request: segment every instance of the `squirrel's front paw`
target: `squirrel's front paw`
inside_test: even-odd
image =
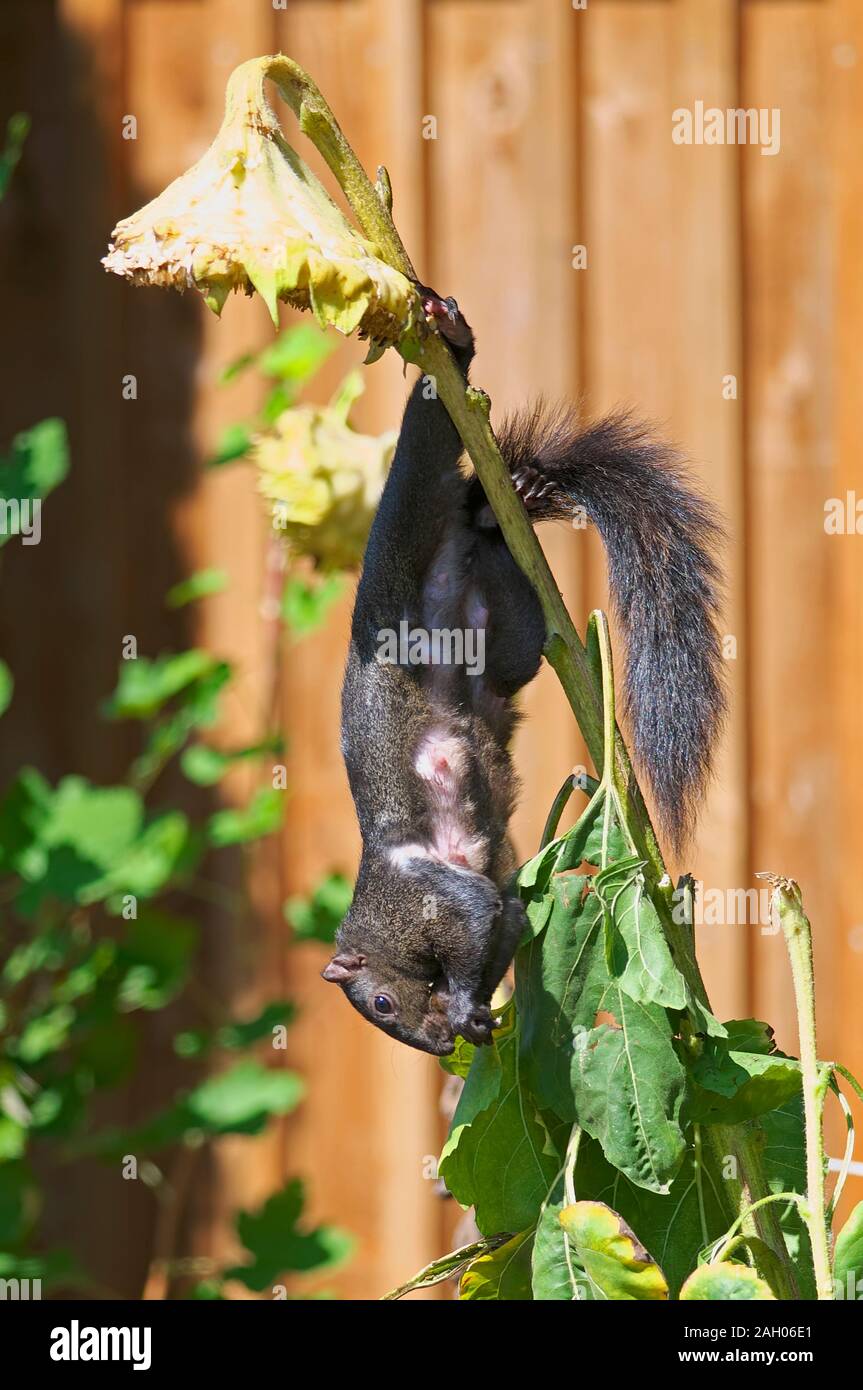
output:
[[[421,298],[423,311],[428,322],[434,325],[444,338],[455,347],[467,347],[472,341],[472,331],[460,311],[456,300],[451,297],[442,297],[430,288],[417,284]]]

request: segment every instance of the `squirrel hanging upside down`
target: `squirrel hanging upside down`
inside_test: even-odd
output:
[[[539,670],[546,631],[538,598],[509,551],[478,479],[459,468],[464,446],[432,382],[420,377],[407,403],[394,460],[370,534],[356,599],[342,702],[342,748],[362,834],[363,850],[353,902],[337,936],[337,952],[322,972],[368,1020],[406,1044],[441,1056],[451,1052],[458,1034],[477,1044],[492,1040],[491,996],[511,962],[525,923],[522,905],[508,887],[517,863],[506,831],[517,793],[509,746],[517,719],[513,697]],[[687,839],[693,809],[709,777],[711,751],[725,709],[715,617],[719,574],[712,552],[723,533],[709,504],[691,490],[671,452],[623,413],[580,428],[570,414],[534,408],[505,424],[498,443],[532,522],[585,515],[596,525],[607,551],[613,609],[627,639],[624,699],[636,759],[647,774],[663,829],[677,848]],[[384,655],[390,634],[417,631],[480,635],[484,661],[428,661],[428,644]],[[467,379],[475,338],[455,302],[419,286],[427,322],[444,336]]]

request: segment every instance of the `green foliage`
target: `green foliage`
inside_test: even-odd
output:
[[[570,1246],[560,1219],[565,1203],[561,1200],[548,1202],[541,1208],[534,1236],[531,1261],[531,1291],[533,1299],[539,1301],[572,1301],[578,1294],[590,1299],[590,1286]]]
[[[242,762],[255,761],[268,754],[279,754],[284,750],[281,737],[272,737],[257,744],[229,751],[217,749],[207,744],[199,743],[193,744],[184,749],[180,761],[183,772],[189,780],[200,786],[211,786],[220,781],[231,768]]]
[[[501,1231],[521,1230],[532,1225],[560,1164],[546,1121],[523,1086],[520,1071],[517,1028],[514,1019],[502,1027],[494,1049],[480,1049],[472,1067],[453,1120],[450,1135],[441,1157],[440,1173],[451,1193],[464,1205],[475,1205],[477,1226],[486,1236]]]
[[[217,720],[221,698],[233,675],[230,665],[196,648],[176,655],[166,654],[154,660],[141,657],[124,661],[120,668],[116,689],[103,710],[110,719],[142,721],[146,726],[146,741],[131,770],[131,781],[136,787],[147,788],[170,761],[185,748],[191,735],[198,730],[212,726]]]
[[[557,1301],[689,1298],[773,1298],[782,1260],[792,1261],[801,1297],[815,1297],[810,1243],[797,1196],[807,1190],[800,1063],[777,1051],[770,1026],[752,1019],[719,1023],[692,993],[667,927],[671,893],[650,880],[647,862],[631,854],[619,802],[602,782],[572,829],[550,840],[520,871],[517,881],[529,923],[515,962],[515,994],[503,1011],[492,1048],[473,1049],[461,1039],[443,1067],[466,1080],[439,1164],[442,1178],[461,1205],[473,1207],[479,1229],[495,1248],[482,1251],[461,1274],[461,1298]],[[708,1253],[721,1248],[735,1214],[726,1186],[736,1160],[716,1158],[709,1139],[714,1126],[748,1126],[756,1137],[767,1192],[783,1198],[774,1206],[784,1252],[755,1235],[739,1233],[717,1264]],[[853,1268],[860,1234],[852,1223],[843,1247]]]
[[[4,661],[0,660],[0,716],[4,713],[11,703],[14,687],[14,680],[8,666]]]
[[[223,1278],[237,1280],[256,1293],[270,1288],[286,1270],[303,1273],[318,1272],[334,1267],[348,1257],[354,1246],[353,1238],[335,1227],[319,1226],[310,1230],[303,1229],[301,1222],[305,1200],[303,1184],[295,1178],[281,1191],[274,1194],[257,1213],[240,1212],[237,1218],[237,1233],[252,1259],[225,1270]]]
[[[189,1030],[177,1035],[173,1043],[178,1055],[188,1058],[201,1056],[215,1048],[230,1050],[242,1049],[265,1039],[271,1040],[274,1034],[291,1023],[296,1015],[294,1005],[288,1000],[272,1001],[261,1012],[251,1019],[233,1021],[216,1029]]]
[[[216,568],[209,568],[195,573],[171,588],[166,597],[166,604],[169,608],[178,609],[202,598],[220,593],[227,587],[228,577],[224,570]]]
[[[338,928],[350,906],[353,891],[351,883],[342,873],[331,873],[321,880],[309,898],[295,897],[284,904],[284,915],[299,939],[317,941],[328,945],[333,943]]]
[[[274,788],[261,788],[246,807],[239,809],[227,809],[216,813],[210,820],[207,827],[207,836],[212,845],[222,848],[259,839],[274,832],[281,824],[284,808],[284,793]]]
[[[122,663],[115,692],[105,707],[107,717],[115,719],[151,719],[162,711],[169,702],[179,695],[186,697],[217,670],[224,666],[203,650],[193,649],[176,655],[166,654],[152,660],[140,656]]]
[[[8,118],[3,147],[0,151],[0,199],[5,195],[14,170],[20,158],[26,138],[30,129],[30,117],[24,113],[17,113]]]
[[[739,1264],[723,1262],[719,1264],[707,1264],[693,1272],[681,1290],[680,1297],[682,1301],[724,1301],[728,1300],[765,1301],[773,1300],[774,1296],[765,1280],[759,1278],[755,1270]]]
[[[667,1194],[686,1147],[679,1117],[685,1082],[684,1070],[672,1046],[670,1024],[666,1013],[657,1005],[634,1001],[621,988],[604,993],[601,1005],[615,1012],[615,1025],[602,1024],[591,1030],[579,1029],[574,1032],[572,1083],[575,1112],[586,1132],[599,1140],[610,1163],[639,1186]]]
[[[853,1209],[847,1221],[837,1236],[834,1254],[834,1279],[836,1283],[838,1297],[859,1298],[858,1290],[863,1284],[863,1202],[859,1202]]]
[[[281,826],[286,793],[272,786],[272,758],[283,751],[282,737],[268,726],[244,747],[220,748],[203,737],[220,719],[222,702],[234,676],[229,664],[207,650],[193,649],[152,656],[124,650],[114,691],[102,708],[107,719],[134,723],[138,749],[124,783],[101,787],[76,774],[52,782],[26,766],[0,792],[0,961],[0,1278],[41,1278],[46,1288],[87,1290],[88,1277],[63,1250],[45,1250],[39,1223],[42,1197],[34,1173],[46,1155],[59,1170],[94,1157],[115,1165],[132,1154],[144,1181],[158,1192],[171,1191],[157,1163],[231,1136],[260,1134],[273,1118],[291,1113],[303,1099],[306,1084],[284,1061],[294,1004],[281,998],[237,1019],[200,982],[202,935],[192,903],[223,899],[231,912],[251,913],[245,892],[226,894],[220,856],[249,868],[256,843]],[[279,1276],[325,1271],[349,1255],[352,1240],[333,1226],[310,1227],[303,1221],[304,1187],[295,1179],[254,1213],[239,1213],[235,1224],[249,1258],[231,1270],[215,1272],[178,1291],[195,1298],[228,1298],[232,1282],[261,1293]],[[267,351],[235,363],[226,380],[254,367],[272,386],[260,415],[227,431],[216,462],[245,457],[256,433],[292,404],[333,350],[332,341],[312,325],[287,330]],[[141,1019],[182,1002],[184,1027],[174,1035],[174,1053],[190,1074],[149,1118],[126,1129],[107,1129],[97,1120],[99,1095],[125,1087],[150,1060],[142,1045]],[[0,505],[10,499],[0,546],[30,521],[21,501],[41,502],[65,478],[69,464],[65,426],[48,419],[17,436],[0,466]],[[196,787],[214,788],[239,765],[255,785],[245,805],[221,804],[217,789],[210,793],[208,814],[153,799],[152,785],[174,759]],[[319,626],[344,587],[340,575],[302,577],[289,573],[283,590],[283,626],[299,638]],[[321,942],[331,936],[350,901],[351,887],[341,874],[331,874],[305,900],[294,902],[298,935]],[[225,590],[226,572],[211,567],[191,575],[170,589],[165,604],[175,610]],[[14,117],[0,159],[0,197],[5,190],[29,123]],[[13,676],[0,660],[0,716],[13,698]],[[180,1250],[170,1274],[186,1280]]]
[[[722,1046],[713,1038],[706,1039],[703,1051],[692,1066],[688,1113],[693,1120],[703,1123],[736,1124],[777,1108],[801,1093],[800,1063],[777,1052],[772,1040],[772,1030],[754,1020],[735,1021],[727,1023],[728,1042]],[[769,1035],[767,1047],[761,1029]],[[738,1037],[741,1045],[735,1046]]]
[[[132,773],[135,784],[99,788],[80,776],[66,776],[54,786],[32,768],[23,768],[0,797],[0,893],[14,906],[4,923],[6,949],[0,983],[0,1269],[37,1268],[28,1246],[38,1233],[38,1205],[30,1158],[42,1144],[55,1142],[54,1155],[69,1163],[90,1154],[115,1163],[128,1153],[144,1161],[176,1147],[216,1143],[225,1135],[254,1135],[301,1103],[305,1083],[292,1071],[255,1055],[265,1047],[271,1059],[283,1057],[285,1029],[295,1014],[290,1000],[275,1000],[251,1017],[232,1019],[220,1006],[223,1022],[185,1030],[176,1037],[175,1052],[186,1061],[211,1059],[217,1070],[184,1090],[145,1122],[123,1131],[99,1129],[91,1120],[91,1103],[97,1092],[126,1084],[140,1062],[138,1016],[163,1009],[184,995],[197,966],[200,934],[196,921],[175,909],[173,895],[193,884],[208,844],[218,853],[251,844],[280,825],[286,794],[264,784],[244,808],[224,807],[196,825],[182,809],[149,810],[147,789]],[[191,730],[215,719],[231,670],[204,652],[194,650],[153,660],[125,661],[107,715],[140,722],[145,750],[157,771],[182,748],[183,768],[200,785],[213,785],[237,760],[268,776],[267,761],[282,742],[270,734],[247,748],[221,754],[202,744],[183,746]],[[327,1268],[350,1252],[347,1237],[325,1226],[308,1232],[301,1226],[302,1189],[292,1184],[257,1213],[240,1215],[241,1233],[252,1258],[248,1266],[210,1282],[209,1296],[220,1296],[229,1277],[260,1291],[279,1273]],[[322,884],[307,908],[317,931],[350,886],[335,874]],[[53,1283],[85,1287],[87,1277],[57,1251],[38,1264]]]
[[[255,435],[272,423],[282,412],[295,404],[301,390],[309,384],[337,347],[331,335],[321,331],[315,324],[303,323],[284,330],[275,341],[258,354],[248,353],[234,360],[221,376],[224,384],[232,383],[251,369],[255,369],[273,382],[258,418],[244,423],[233,423],[224,430],[215,454],[209,461],[211,468],[246,459],[252,447]]]
[[[281,610],[283,619],[295,638],[301,638],[317,630],[324,622],[330,609],[344,592],[344,579],[341,574],[333,573],[311,581],[300,576],[292,576],[287,579],[283,592]]]
[[[496,1301],[503,1300],[526,1301],[531,1300],[531,1257],[533,1242],[532,1230],[518,1235],[489,1253],[483,1254],[472,1262],[462,1276],[460,1288],[460,1298],[469,1301]]]
[[[580,1201],[563,1208],[558,1218],[578,1263],[583,1270],[594,1300],[656,1301],[668,1299],[668,1289],[663,1273],[618,1214],[605,1204],[597,1201]]]
[[[32,509],[43,501],[66,477],[68,470],[68,447],[65,425],[59,419],[48,419],[15,436],[9,455],[0,459],[0,513],[4,519],[0,530],[0,548],[14,536],[23,533],[27,526],[35,525]]]
[[[433,1261],[417,1274],[407,1283],[382,1296],[381,1301],[396,1301],[412,1291],[433,1286],[460,1276],[474,1260],[495,1250],[509,1239],[506,1235],[490,1239],[482,1238]]]

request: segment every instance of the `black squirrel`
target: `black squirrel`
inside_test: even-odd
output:
[[[491,997],[512,959],[524,926],[523,908],[508,886],[517,863],[506,832],[517,790],[508,746],[517,720],[512,698],[539,670],[545,633],[538,597],[509,552],[478,478],[461,472],[462,442],[432,382],[421,376],[408,399],[394,459],[369,537],[355,604],[342,703],[342,748],[364,843],[353,902],[338,933],[336,953],[322,972],[368,1020],[408,1045],[439,1055],[451,1052],[457,1034],[479,1045],[492,1037]],[[725,709],[716,617],[719,574],[713,553],[723,532],[710,505],[690,489],[674,456],[623,413],[580,429],[570,414],[536,407],[503,425],[500,449],[532,521],[573,517],[580,508],[598,528],[607,550],[613,607],[627,638],[624,702],[637,760],[647,773],[663,828],[677,847],[686,840],[693,806],[709,775],[711,750]],[[419,285],[427,328],[443,334],[466,378],[474,350],[473,334],[456,304]],[[484,663],[450,647],[449,660],[434,661],[432,634],[483,636]]]

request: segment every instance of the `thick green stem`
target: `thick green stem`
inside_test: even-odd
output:
[[[587,652],[573,624],[521,500],[517,497],[489,421],[489,397],[467,386],[444,340],[432,331],[403,353],[434,381],[480,479],[511,553],[536,590],[546,622],[545,655],[559,678],[597,770],[603,769],[603,695]],[[281,54],[261,61],[261,82],[266,76],[275,82],[306,133],[324,157],[343,190],[364,233],[390,265],[415,279],[413,268],[390,215],[385,180],[379,192],[364,171],[318,88],[297,64]],[[743,1127],[710,1126],[707,1131],[716,1169],[727,1195],[730,1214],[735,1218],[767,1194],[755,1138]],[[622,810],[638,854],[647,861],[654,886],[666,875],[662,854],[622,737],[615,728],[613,777]],[[652,892],[678,966],[695,998],[709,1006],[688,925],[676,922],[661,892]],[[763,1240],[774,1249],[782,1265],[786,1298],[798,1296],[780,1227],[772,1203],[751,1218]],[[725,1177],[726,1159],[733,1158],[733,1174]]]
[[[388,176],[383,172],[380,190],[372,183],[345,137],[325,98],[307,73],[295,61],[284,55],[279,54],[260,60],[261,80],[268,78],[273,81],[297,118],[301,129],[309,137],[326,161],[346,196],[366,237],[374,243],[381,258],[410,278],[415,278],[410,259],[389,213],[391,198]]]
[[[810,1239],[818,1300],[833,1300],[834,1294],[831,1269],[830,1238],[826,1215],[825,1158],[823,1131],[823,1107],[832,1069],[820,1067],[817,1058],[814,975],[811,926],[803,908],[799,885],[792,880],[764,873],[773,886],[773,906],[778,915],[789,954],[796,1002],[805,1122],[807,1183],[806,1221]]]

